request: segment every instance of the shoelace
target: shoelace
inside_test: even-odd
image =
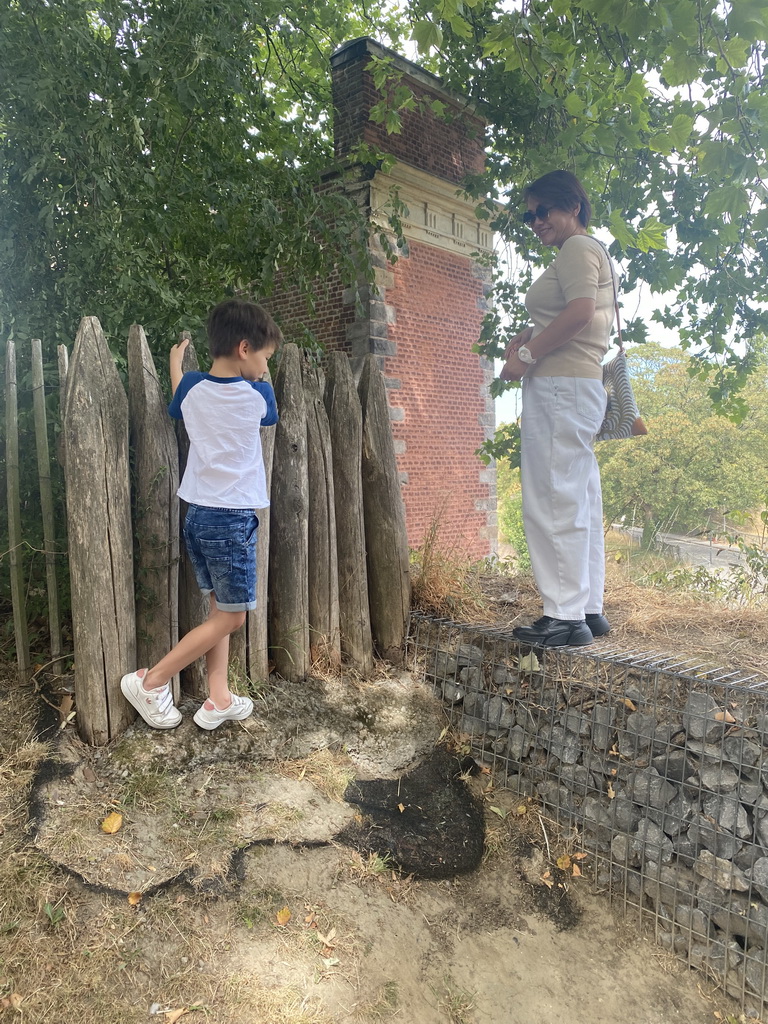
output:
[[[159,692],[156,699],[157,701],[157,708],[159,712],[164,713],[173,702],[170,687],[166,684]]]

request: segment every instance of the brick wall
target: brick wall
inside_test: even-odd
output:
[[[389,394],[399,466],[404,476],[403,492],[410,544],[418,544],[435,518],[439,519],[442,542],[477,559],[489,553],[491,545],[488,528],[488,512],[491,507],[488,474],[474,453],[486,436],[487,394],[486,381],[478,371],[478,356],[470,350],[479,337],[484,299],[483,282],[468,259],[427,245],[411,243],[409,257],[399,260],[394,269],[394,285],[387,293],[387,304],[396,309],[396,322],[390,326],[389,339],[396,347],[396,356],[384,359],[384,371],[391,384]]]

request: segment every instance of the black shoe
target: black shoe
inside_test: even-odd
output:
[[[553,647],[586,645],[592,643],[594,638],[592,631],[584,620],[562,620],[544,615],[529,626],[516,627],[512,632],[515,638],[525,643],[535,646]]]
[[[591,630],[593,637],[597,638],[605,635],[611,630],[611,625],[609,621],[603,614],[597,613],[588,613],[585,617],[586,624]]]

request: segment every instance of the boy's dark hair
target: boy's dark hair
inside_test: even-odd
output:
[[[592,210],[591,204],[580,181],[573,173],[563,170],[558,170],[547,173],[527,186],[523,192],[523,197],[526,201],[531,198],[540,201],[544,204],[568,211],[580,204],[578,216],[580,223],[586,228],[590,222]]]
[[[260,306],[252,302],[239,299],[228,299],[217,305],[209,314],[207,324],[208,347],[212,358],[228,356],[236,349],[240,341],[247,340],[254,350],[260,350],[272,346],[279,347],[282,340],[282,333],[270,315]]]

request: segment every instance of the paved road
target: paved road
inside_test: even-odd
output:
[[[666,552],[692,565],[716,568],[726,568],[733,565],[745,564],[744,556],[738,548],[714,544],[706,539],[699,539],[667,533],[659,533],[658,540],[664,547]],[[639,539],[642,533],[640,528],[613,527],[619,531]]]

